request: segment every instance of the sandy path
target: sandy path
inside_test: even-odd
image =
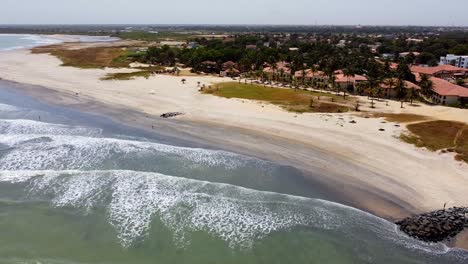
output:
[[[120,108],[130,109],[149,115],[157,116],[164,112],[181,111],[187,114],[178,120],[229,127],[225,135],[206,133],[205,137],[212,137],[212,142],[219,144],[224,142],[237,145],[240,151],[249,149],[267,157],[284,161],[304,169],[321,169],[330,171],[330,182],[343,185],[331,186],[345,193],[349,191],[346,186],[384,193],[421,211],[439,209],[446,201],[449,206],[468,206],[468,165],[456,162],[451,154],[439,154],[416,148],[403,142],[396,138],[404,129],[391,123],[382,123],[382,119],[370,119],[355,117],[349,114],[306,114],[298,115],[286,112],[276,106],[243,100],[232,100],[201,94],[197,91],[197,81],[206,84],[230,80],[213,77],[183,77],[188,80],[185,85],[181,83],[182,77],[154,76],[147,80],[143,78],[129,81],[103,81],[99,79],[107,73],[126,70],[85,70],[68,67],[59,67],[60,61],[52,56],[41,54],[31,54],[27,51],[14,51],[0,54],[0,78],[30,84],[48,87],[67,94],[69,97],[54,98],[63,104],[72,103],[68,98],[78,97],[97,101]],[[468,111],[438,106],[405,107],[401,110],[399,102],[391,102],[390,106],[377,102],[377,111],[412,113],[426,115],[439,119],[463,121],[468,123]],[[348,193],[349,196],[355,195],[360,207],[384,216],[391,213],[382,211],[378,204],[364,196],[360,198],[358,193]],[[255,137],[249,138],[240,136],[235,129],[246,129],[252,132],[277,138],[280,143],[272,144],[264,142],[256,144]],[[323,156],[311,155],[312,151],[327,154]],[[352,119],[357,120],[356,124],[348,123]],[[184,131],[189,134],[196,132]],[[385,128],[383,132],[378,128]]]

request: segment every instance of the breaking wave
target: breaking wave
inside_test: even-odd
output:
[[[123,247],[127,248],[146,238],[151,231],[151,223],[157,218],[172,231],[175,245],[183,248],[191,243],[191,237],[194,232],[202,231],[222,240],[232,248],[250,249],[258,241],[276,232],[305,228],[329,231],[335,235],[351,241],[365,248],[373,248],[373,242],[378,241],[433,254],[444,254],[452,250],[441,244],[427,244],[410,238],[398,231],[393,223],[356,209],[332,202],[269,191],[267,187],[273,180],[272,171],[277,165],[254,158],[223,151],[172,146],[153,142],[105,137],[101,129],[47,123],[22,119],[0,119],[0,183],[20,186],[24,191],[24,199],[46,201],[59,208],[70,207],[78,209],[87,214],[103,208],[109,223],[113,226]],[[0,112],[28,113],[27,110],[0,104]],[[264,188],[259,190],[253,187],[254,177],[260,179]],[[246,184],[241,186],[230,178],[241,178]],[[249,179],[248,171],[255,171],[255,175]],[[460,254],[461,259],[466,260],[466,254]]]
[[[7,182],[15,184],[25,184],[30,197],[51,197],[51,203],[58,207],[76,207],[88,212],[99,206],[106,206],[109,221],[118,232],[119,239],[124,247],[130,247],[134,241],[142,239],[148,234],[153,217],[158,216],[164,224],[174,232],[174,241],[178,246],[183,247],[190,243],[190,233],[198,231],[204,231],[223,240],[234,248],[251,248],[255,241],[264,238],[273,232],[299,227],[317,228],[323,230],[333,230],[358,240],[351,231],[371,234],[381,239],[391,240],[402,245],[440,254],[446,253],[448,249],[444,245],[431,246],[409,238],[397,231],[394,224],[356,209],[326,201],[275,193],[258,191],[226,184],[195,180],[154,173],[115,170],[115,171],[0,171],[0,182]]]
[[[0,134],[20,135],[27,134],[38,134],[61,135],[78,136],[97,137],[102,134],[102,129],[96,129],[84,127],[78,127],[55,124],[46,123],[30,120],[22,120],[17,119],[13,120],[0,120]]]
[[[34,170],[55,170],[72,169],[87,170],[99,168],[111,169],[116,168],[133,168],[146,165],[141,160],[150,159],[147,165],[153,167],[169,161],[181,162],[178,166],[189,167],[198,167],[202,165],[212,167],[222,167],[228,169],[233,169],[252,164],[263,163],[262,161],[228,152],[203,149],[198,149],[179,147],[155,143],[125,140],[109,138],[86,137],[81,134],[95,134],[97,131],[92,131],[56,126],[46,127],[34,126],[33,132],[37,132],[43,129],[66,133],[67,135],[33,134],[4,134],[0,139],[0,144],[10,146],[11,150],[3,156],[0,169],[7,170],[19,170],[23,169]],[[6,131],[11,130],[25,131],[31,128],[26,125],[13,127],[7,125],[3,127]],[[139,160],[139,164],[135,163]]]

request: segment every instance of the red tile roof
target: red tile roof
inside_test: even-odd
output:
[[[421,87],[411,82],[407,81],[405,81],[405,88],[410,89],[420,90],[421,88]],[[391,87],[390,87],[384,82],[379,86],[385,89],[395,89],[396,87],[396,82],[399,80],[395,79],[394,82],[395,84]]]
[[[263,71],[267,73],[280,73],[282,69],[283,70],[285,74],[286,73],[290,74],[291,70],[289,67],[289,63],[283,61],[281,62],[277,62],[276,65],[277,67],[276,72],[271,66],[264,68],[264,70]]]
[[[349,76],[345,76],[342,72],[343,71],[339,71],[335,72],[335,74],[336,79],[334,80],[338,83],[347,83],[348,81],[350,82],[361,81],[365,81],[369,80],[364,76],[360,75]],[[341,72],[342,73],[337,73],[337,72]]]
[[[223,67],[228,68],[235,67],[238,65],[234,62],[232,61],[228,61],[223,63]]]
[[[307,78],[311,78],[315,76],[323,76],[325,75],[324,72],[320,71],[311,72],[313,71],[311,69],[307,69],[306,71],[305,69],[306,76]],[[295,77],[299,78],[303,77],[303,71],[301,70],[295,72]]]
[[[440,66],[432,67],[412,66],[410,71],[422,74],[432,75],[436,74],[440,72],[444,72],[457,73],[461,72],[465,73],[468,72],[468,70],[463,68],[456,67],[451,65],[438,65]]]
[[[449,82],[445,80],[438,78],[433,77],[429,79],[432,81],[433,85],[433,90],[438,94],[442,96],[453,96],[464,97],[468,97],[468,88],[465,88]]]

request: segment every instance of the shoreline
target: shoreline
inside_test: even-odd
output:
[[[338,202],[352,206],[390,220],[394,220],[413,214],[440,208],[446,201],[452,206],[466,206],[466,189],[468,177],[462,173],[468,166],[455,162],[450,154],[439,155],[401,142],[394,137],[404,130],[389,122],[383,124],[381,119],[367,119],[349,114],[306,114],[300,115],[286,112],[275,106],[244,100],[225,99],[197,93],[195,83],[201,79],[204,83],[224,81],[220,78],[204,77],[186,77],[188,85],[180,86],[178,77],[164,76],[151,77],[148,81],[140,79],[132,81],[102,83],[98,77],[111,70],[83,70],[59,66],[59,61],[50,55],[34,55],[16,51],[9,53],[12,58],[5,60],[0,59],[0,70],[3,66],[8,70],[0,73],[0,78],[19,83],[25,82],[26,86],[19,89],[41,101],[54,105],[69,106],[78,110],[109,117],[117,122],[151,131],[151,125],[156,125],[159,134],[173,136],[200,144],[261,158],[296,167],[311,174],[326,175],[327,177],[309,177],[312,184],[318,184],[328,191],[337,195]],[[159,119],[159,114],[175,110],[187,112],[185,116],[168,120]],[[143,91],[157,86],[158,92],[153,100],[148,100]],[[32,61],[6,68],[25,56]],[[37,65],[44,63],[44,69],[33,72]],[[468,248],[467,241],[457,247]],[[358,121],[356,125],[349,125],[350,120]],[[383,133],[378,131],[379,126],[387,130]],[[446,111],[439,116],[448,116]],[[139,91],[128,91],[129,87]],[[51,69],[55,72],[46,75]]]
[[[334,179],[331,175],[336,174],[335,177],[343,177],[326,168],[304,166],[304,162],[297,162],[294,158],[290,158],[278,153],[293,149],[297,151],[301,149],[308,154],[319,156],[318,158],[334,159],[336,163],[338,157],[329,154],[312,146],[301,146],[303,142],[272,135],[263,134],[245,128],[226,126],[220,124],[172,119],[164,119],[128,109],[123,109],[97,101],[93,101],[86,98],[71,96],[46,87],[34,86],[11,81],[0,80],[15,85],[14,90],[36,99],[43,103],[63,107],[70,107],[77,111],[107,118],[116,123],[168,138],[172,138],[195,146],[209,149],[229,151],[297,168],[306,173],[306,180],[311,184],[317,184],[333,197],[333,202],[337,202],[363,210],[392,221],[418,211],[416,208],[392,195],[367,189],[352,182],[347,182]],[[365,206],[356,200],[364,201],[369,199],[383,210],[372,210],[375,206]],[[267,146],[264,150],[248,147],[252,144]],[[344,193],[335,189],[339,185],[341,189],[347,188],[350,193]],[[154,129],[148,125],[148,120],[158,120],[154,125]],[[226,131],[230,131],[230,140],[226,142],[224,135]],[[352,169],[352,165],[342,161],[344,166],[350,166],[346,169]],[[365,169],[355,168],[361,172]],[[324,175],[330,175],[326,179]]]

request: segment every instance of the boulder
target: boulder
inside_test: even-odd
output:
[[[184,115],[184,113],[178,112],[167,112],[169,113],[165,113],[160,116],[160,117],[165,118],[170,118],[182,115]]]
[[[407,218],[396,222],[400,229],[408,235],[426,242],[440,242],[454,237],[466,227],[468,227],[468,208],[458,207],[448,209],[440,210]]]

